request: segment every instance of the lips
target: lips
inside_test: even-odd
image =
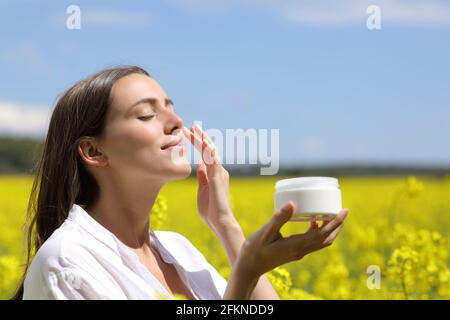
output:
[[[182,146],[183,137],[181,136],[177,136],[173,138],[172,137],[171,141],[161,147],[162,150],[165,150],[171,147],[176,146]]]

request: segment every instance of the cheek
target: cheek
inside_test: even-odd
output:
[[[120,159],[120,161],[129,160],[135,161],[139,159],[142,154],[148,154],[150,152],[155,152],[159,150],[159,142],[158,138],[160,134],[160,129],[156,126],[145,125],[137,123],[133,125],[130,122],[129,124],[120,126],[110,127],[107,136],[107,140],[110,161],[114,161],[114,159]]]

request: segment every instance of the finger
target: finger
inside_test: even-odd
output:
[[[219,154],[216,146],[212,140],[209,136],[206,131],[204,131],[201,127],[196,124],[192,126],[195,134],[204,142],[206,142],[207,147],[206,151],[208,152],[208,157],[210,157],[210,164],[220,164],[221,162]]]
[[[213,144],[209,142],[205,139],[206,140],[202,140],[203,146],[203,153],[202,155],[205,162],[208,165],[218,164],[221,163],[219,158],[217,150]]]
[[[331,245],[334,241],[336,237],[339,233],[343,227],[345,225],[343,224],[342,224],[334,230],[333,231],[325,240],[323,244],[326,246]]]
[[[326,217],[323,218],[323,221],[321,225],[321,228],[325,227],[327,224],[333,220],[331,217],[326,216]]]
[[[189,129],[184,127],[183,130],[184,135],[185,133],[186,138],[188,138],[191,143],[192,144],[196,147],[201,146],[200,141],[201,141],[198,137],[194,132],[192,127]]]
[[[204,133],[204,137],[203,135],[204,140],[208,141],[209,144],[214,148],[215,148],[215,145],[213,141],[205,131]]]
[[[196,124],[195,123],[192,127],[192,130],[196,136],[198,136],[202,142],[205,141],[206,141],[209,146],[211,146],[213,145],[209,138],[208,137],[205,131],[204,131]]]
[[[312,216],[310,222],[310,226],[308,231],[315,230],[319,228],[317,221],[317,220],[316,216]]]
[[[197,124],[193,124],[192,127],[193,128],[195,132],[199,133],[201,135],[202,130],[200,126]]]
[[[194,126],[193,124],[194,133],[198,135],[201,139],[202,141],[206,141],[211,149],[216,150],[217,148],[215,144],[206,131],[204,131],[201,127],[196,124]]]
[[[193,128],[192,126],[190,130],[189,137],[191,142],[197,150],[201,153],[203,159],[204,157],[205,159],[205,149],[209,150],[208,151],[208,157],[210,158],[213,156],[209,156],[210,152],[212,155],[211,149],[207,142],[203,141],[199,135],[195,133]],[[210,160],[204,162],[207,164],[211,164]]]
[[[345,219],[348,214],[349,209],[342,209],[336,216],[334,219],[319,229],[321,234],[328,236],[329,235],[338,227],[343,223]]]
[[[212,146],[214,146],[214,144],[213,142],[207,133],[207,132],[202,129],[199,125],[195,124],[193,127],[195,132],[203,139],[201,140],[205,140]]]
[[[202,143],[206,143],[207,146],[211,149],[215,148],[214,147],[214,145],[210,139],[208,139],[206,134],[203,130],[202,131],[198,125],[193,125],[190,130],[197,141],[201,141]]]
[[[207,173],[206,166],[202,160],[200,160],[197,167],[197,176],[198,178],[199,186],[203,186],[208,184],[208,178]]]
[[[184,135],[192,144],[193,140],[192,142],[192,136],[191,131],[187,128],[183,126],[182,131]]]
[[[215,150],[210,146],[206,140],[203,140],[203,152],[202,157],[204,160],[205,164],[209,165],[207,166],[209,167],[213,165],[218,163],[216,158],[215,155]]]
[[[194,146],[194,147],[201,153],[202,157],[209,170],[211,166],[217,164],[221,164],[221,162],[217,149],[214,144],[210,140],[202,138],[198,128],[199,127],[194,125],[188,130],[187,128],[183,128],[183,132],[190,141]]]
[[[289,201],[288,203],[283,206],[281,210],[275,213],[270,221],[266,224],[265,229],[262,236],[262,241],[271,241],[279,232],[282,226],[291,218],[293,213],[295,210],[295,206],[293,202]]]

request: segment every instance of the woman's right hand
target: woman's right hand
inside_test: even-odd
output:
[[[315,221],[311,221],[311,226],[304,234],[295,234],[287,237],[283,237],[280,232],[281,227],[289,220],[295,210],[295,206],[293,202],[288,202],[281,211],[274,214],[271,220],[267,223],[259,230],[246,239],[240,251],[237,264],[241,273],[244,273],[246,277],[257,279],[265,273],[279,266],[292,261],[298,260],[310,253],[331,245],[342,228],[348,213],[348,209],[343,209],[332,220],[324,221],[320,228]]]

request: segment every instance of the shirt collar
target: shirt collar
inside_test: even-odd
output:
[[[119,255],[124,253],[132,256],[136,259],[138,259],[137,255],[124,244],[111,232],[93,218],[90,215],[83,207],[75,203],[69,212],[68,219],[79,225],[95,238],[106,245]],[[170,252],[166,247],[172,245],[169,243],[163,244],[168,239],[160,239],[153,230],[149,230],[149,235],[151,243],[155,244],[162,258],[165,262],[178,265],[187,271],[194,272],[204,269],[204,266],[198,264],[191,261],[185,261],[179,257],[175,249],[174,252]]]
[[[117,242],[115,240],[115,235],[90,216],[88,212],[86,212],[84,208],[78,204],[74,204],[69,212],[68,219],[79,225],[89,233],[95,238],[109,247],[116,252],[118,252]]]

